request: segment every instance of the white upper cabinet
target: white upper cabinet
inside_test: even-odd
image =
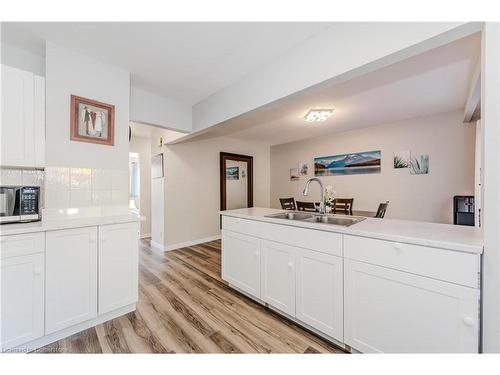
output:
[[[99,298],[98,309],[100,315],[116,309],[136,302],[138,298],[138,223],[125,223],[123,224],[104,225],[99,227],[99,271],[98,275],[99,285]]]
[[[45,141],[45,79],[34,75],[33,73],[2,65],[1,88],[2,105],[1,118],[2,122],[1,131],[1,166],[44,167]]]
[[[254,237],[249,236],[225,230],[223,230],[222,237],[222,278],[229,283],[243,291],[257,298],[261,298],[260,281],[260,261],[261,257],[260,252],[260,240]]]
[[[49,334],[96,317],[97,313],[97,227],[86,227],[82,228],[62,230],[47,232],[46,237],[46,322],[45,333]]]
[[[300,249],[284,244],[268,241],[262,241],[261,245],[262,255],[261,280],[261,298],[270,305],[291,316],[295,316],[295,254]]]
[[[316,329],[342,342],[343,340],[343,258],[304,249],[300,249],[297,253],[296,264],[297,273],[296,294],[296,318]]]
[[[462,352],[477,353],[479,338],[479,290],[433,279],[352,260],[344,259],[345,283],[345,343],[360,351],[367,353],[458,353]]]

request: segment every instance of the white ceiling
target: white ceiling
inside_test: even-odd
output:
[[[331,25],[330,23],[278,23],[250,22],[232,23],[217,22],[197,23],[178,22],[146,23],[140,22],[70,23],[38,22],[18,23],[2,23],[2,41],[13,44],[42,56],[45,54],[45,40],[51,41],[71,49],[94,57],[99,60],[119,66],[131,72],[131,84],[191,105],[196,103],[219,90],[228,86],[247,74],[277,58],[295,45],[302,42]]]
[[[464,108],[473,71],[479,60],[480,50],[480,34],[475,34],[393,65],[359,77],[340,84],[323,83],[218,125],[208,132],[192,138],[197,139],[223,135],[249,140],[261,141],[272,145],[290,142],[358,128],[387,124],[411,118],[440,113]],[[332,116],[324,122],[318,123],[305,122],[304,115],[312,108],[335,108]]]

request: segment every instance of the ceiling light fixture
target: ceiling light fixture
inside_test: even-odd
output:
[[[319,122],[324,121],[332,115],[333,109],[312,109],[303,117],[309,122]]]

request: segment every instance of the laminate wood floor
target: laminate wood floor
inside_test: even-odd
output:
[[[220,240],[167,252],[162,255],[152,252],[149,240],[141,240],[139,272],[139,299],[136,311],[41,348],[36,352],[55,353],[343,353],[339,348],[305,330],[230,288],[220,277],[221,261]]]

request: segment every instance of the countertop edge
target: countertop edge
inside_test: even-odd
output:
[[[310,229],[344,234],[377,239],[392,241],[435,248],[471,254],[477,254],[479,255],[483,253],[483,245],[476,245],[462,244],[454,242],[446,242],[438,240],[412,237],[381,233],[377,233],[369,231],[357,230],[354,228],[334,226],[326,224],[310,223],[298,221],[285,221],[281,219],[270,218],[263,216],[256,216],[247,214],[227,211],[219,211],[220,216],[227,216],[276,224]]]
[[[140,222],[145,220],[144,216],[132,214],[128,215],[106,216],[98,217],[75,218],[63,220],[54,220],[29,223],[25,223],[5,224],[0,227],[0,237],[19,234],[24,234],[50,231],[94,226],[116,224],[132,222]],[[16,226],[9,228],[9,225]]]

